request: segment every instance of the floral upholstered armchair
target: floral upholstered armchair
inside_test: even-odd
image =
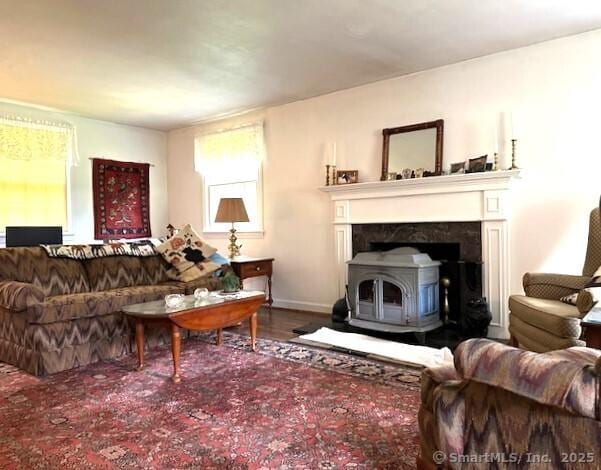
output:
[[[601,351],[583,347],[575,347],[540,354],[522,350],[485,339],[476,339],[463,342],[454,353],[454,364],[426,369],[422,376],[421,406],[419,413],[421,449],[417,464],[419,468],[532,468],[543,469],[566,468],[601,468]]]

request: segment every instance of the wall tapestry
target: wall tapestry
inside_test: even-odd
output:
[[[94,232],[95,239],[106,240],[110,239],[151,237],[149,205],[149,164],[143,163],[122,162],[102,159],[93,159]]]

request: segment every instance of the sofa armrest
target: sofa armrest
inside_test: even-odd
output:
[[[574,275],[535,273],[526,273],[523,277],[523,285],[526,296],[533,297],[544,299],[559,300],[561,297],[575,293],[585,287],[591,279],[590,277]]]
[[[16,312],[19,312],[27,310],[29,306],[44,301],[45,297],[44,293],[39,288],[32,284],[14,281],[0,281],[0,307]]]
[[[455,366],[459,375],[465,380],[470,380],[502,389],[545,405],[555,406],[577,415],[597,419],[600,411],[598,406],[600,377],[594,361],[589,364],[570,360],[552,353],[540,354],[522,350],[486,339],[471,339],[460,344],[454,354]]]

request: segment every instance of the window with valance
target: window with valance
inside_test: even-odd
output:
[[[263,129],[263,122],[256,122],[235,128],[197,136],[195,143],[195,170],[203,175],[204,183],[203,218],[203,232],[227,232],[231,226],[214,222],[220,199],[226,197],[241,197],[244,201],[250,222],[246,223],[240,223],[236,225],[238,232],[263,232],[262,197],[262,167],[265,157],[265,147]]]
[[[0,116],[0,232],[4,232],[6,226],[23,225],[45,226],[50,225],[68,227],[69,202],[68,195],[69,167],[77,162],[77,156],[74,126],[66,123],[47,121],[37,121],[11,116]]]

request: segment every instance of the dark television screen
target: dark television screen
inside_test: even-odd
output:
[[[42,227],[26,226],[12,226],[10,227],[6,226],[6,247],[19,247],[36,246],[40,244],[63,244],[62,231],[62,227],[58,226],[46,226]]]

